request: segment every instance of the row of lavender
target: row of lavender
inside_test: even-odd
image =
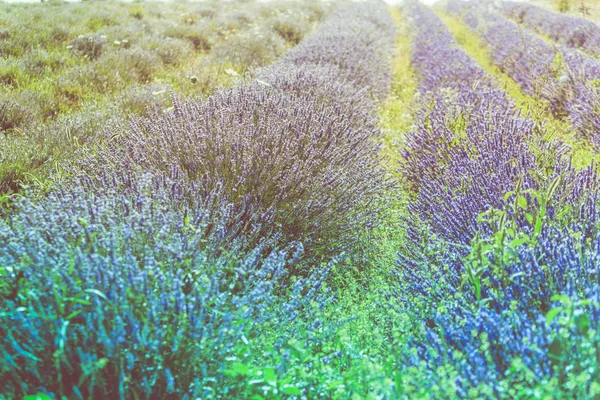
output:
[[[562,43],[570,47],[578,48],[595,55],[600,55],[600,25],[589,20],[553,12],[543,8],[531,4],[508,1],[502,1],[502,10],[505,16],[524,24],[530,28],[547,35],[555,41]]]
[[[110,128],[105,148],[86,158],[71,181],[42,198],[21,198],[8,219],[0,221],[0,272],[3,276],[0,300],[0,393],[15,398],[38,391],[60,398],[232,398],[245,382],[223,372],[231,361],[252,356],[250,344],[260,333],[265,322],[278,331],[280,347],[295,335],[299,319],[316,320],[309,312],[325,306],[331,297],[322,287],[328,268],[311,270],[308,265],[352,244],[352,230],[374,222],[375,212],[368,206],[389,186],[379,162],[375,99],[385,95],[389,78],[389,59],[394,40],[394,26],[383,3],[368,2],[335,11],[313,34],[274,65],[256,72],[258,80],[214,95],[205,102],[175,103],[174,113],[133,120],[130,126]],[[290,273],[299,273],[291,284]]]
[[[431,387],[452,381],[457,396],[510,397],[511,386],[528,374],[540,383],[555,378],[565,383],[567,375],[575,375],[583,382],[577,395],[585,397],[600,372],[596,367],[600,335],[594,328],[600,321],[600,295],[598,271],[600,264],[600,237],[596,228],[598,178],[591,168],[577,173],[554,146],[545,148],[541,156],[534,154],[529,146],[534,140],[534,123],[519,116],[506,94],[496,88],[489,76],[458,48],[450,33],[432,11],[417,3],[409,3],[406,8],[416,32],[413,47],[413,62],[422,78],[420,92],[425,104],[417,118],[417,128],[408,136],[403,172],[416,183],[410,187],[411,199],[409,207],[421,217],[410,234],[411,250],[401,254],[398,265],[400,293],[406,304],[425,325],[424,333],[415,339],[416,357],[410,359],[414,366],[431,371]]]
[[[448,11],[462,16],[463,20],[473,29],[478,31],[490,47],[491,60],[514,80],[527,94],[537,95],[550,102],[552,113],[559,117],[567,117],[582,139],[590,142],[596,147],[600,146],[600,89],[597,84],[600,74],[600,60],[565,46],[549,44],[539,37],[519,27],[516,23],[505,18],[493,7],[487,8],[475,2],[449,1]]]
[[[505,193],[512,189],[518,177],[524,174],[524,189],[532,187],[533,181],[528,172],[535,167],[534,157],[529,150],[526,141],[532,134],[533,123],[518,117],[517,110],[505,93],[497,88],[489,75],[458,47],[450,33],[440,20],[430,11],[414,6],[411,13],[414,23],[420,30],[413,43],[413,63],[422,78],[419,90],[428,104],[416,118],[417,129],[407,138],[404,154],[403,173],[418,195],[410,206],[413,213],[417,213],[433,227],[435,232],[454,242],[468,244],[478,228],[474,223],[480,213],[491,207],[500,207]]]

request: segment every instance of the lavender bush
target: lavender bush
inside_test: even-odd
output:
[[[106,146],[82,158],[72,177],[40,196],[31,195],[15,198],[12,213],[0,222],[0,272],[4,281],[0,285],[1,393],[14,398],[40,392],[56,398],[235,398],[254,389],[233,370],[238,363],[258,365],[267,354],[290,354],[291,339],[313,336],[322,327],[317,317],[332,298],[325,284],[336,257],[326,257],[352,245],[355,231],[371,224],[377,211],[368,207],[390,186],[379,160],[374,99],[386,88],[392,40],[379,37],[395,31],[382,3],[336,12],[310,40],[324,42],[324,55],[303,65],[298,57],[257,72],[257,80],[218,93],[206,100],[181,103],[174,95],[172,113],[153,112],[146,118],[133,117],[128,127],[115,121],[106,136]],[[274,375],[285,372],[286,363],[265,370],[259,394],[300,395],[297,381],[271,388]],[[331,27],[343,27],[346,20],[360,19],[363,11],[369,10],[367,40],[358,40],[348,32],[328,37]],[[377,56],[355,76],[346,63],[353,48],[357,58],[363,50]],[[263,353],[259,342],[272,330],[279,335]],[[340,64],[330,51],[341,36],[349,42],[341,45]],[[316,253],[322,257],[316,265],[305,260]],[[139,51],[132,45],[125,53]]]
[[[175,103],[174,113],[134,120],[125,134],[89,163],[94,171],[94,165],[133,163],[149,171],[166,171],[176,164],[208,194],[220,186],[229,202],[238,205],[243,203],[265,212],[266,221],[278,226],[288,241],[306,241],[328,251],[351,244],[354,240],[352,232],[373,222],[376,210],[367,207],[389,185],[379,161],[378,146],[375,141],[378,134],[373,108],[369,101],[357,98],[381,93],[386,87],[391,40],[384,39],[392,30],[390,20],[381,11],[373,12],[376,23],[366,21],[359,40],[356,19],[364,6],[356,6],[355,10],[335,13],[302,45],[294,50],[279,63],[257,74],[265,79],[221,92],[202,102]],[[362,70],[350,70],[337,66],[344,72],[339,77],[330,71],[326,77],[317,78],[311,73],[293,73],[294,69],[308,71],[312,68],[333,68],[340,62],[346,62],[365,51],[372,53],[375,58],[366,60]],[[331,100],[337,93],[324,94],[330,87],[344,93],[346,97]],[[313,85],[328,78],[332,81],[319,88]],[[335,37],[329,34],[334,28],[339,32]],[[385,23],[389,29],[379,30]],[[338,30],[347,26],[349,31]],[[372,68],[366,70],[367,61]]]
[[[503,396],[517,384],[515,376],[528,372],[539,379],[556,379],[560,382],[599,376],[596,368],[587,369],[596,361],[600,337],[592,328],[600,316],[598,273],[597,191],[599,180],[594,166],[577,173],[562,154],[559,146],[542,149],[546,154],[553,154],[545,172],[529,146],[535,139],[535,125],[518,115],[505,93],[495,88],[490,78],[467,56],[458,49],[449,32],[432,12],[417,3],[407,5],[408,16],[417,32],[414,41],[413,62],[422,76],[421,94],[424,104],[415,128],[408,138],[402,171],[411,180],[409,210],[414,211],[407,239],[411,245],[399,255],[397,275],[399,284],[391,294],[400,299],[422,325],[416,329],[410,345],[416,350],[399,353],[398,363],[411,365],[421,371],[430,371],[431,379],[427,384],[430,389],[451,383],[449,391],[461,397],[477,394],[487,397]],[[589,383],[576,392],[584,396],[595,391]],[[440,63],[440,59],[453,61]]]
[[[525,140],[532,134],[533,123],[520,118],[514,106],[504,93],[496,88],[490,78],[473,60],[457,47],[450,33],[433,13],[417,5],[412,5],[409,14],[419,34],[415,37],[413,61],[423,78],[420,90],[423,96],[424,107],[416,122],[417,128],[407,139],[401,168],[415,197],[408,207],[429,222],[436,233],[448,239],[467,245],[478,229],[475,223],[478,215],[493,206],[500,206],[505,193],[512,189],[519,177],[523,177],[525,188],[531,187],[533,181],[528,171],[534,167],[534,160]],[[439,58],[450,62],[439,64]]]
[[[557,42],[563,43],[570,47],[579,48],[593,54],[600,55],[600,25],[592,21],[560,13],[556,13],[541,7],[525,3],[519,3],[508,1],[504,1],[501,6],[505,16],[524,24],[528,27],[550,37]]]
[[[252,220],[239,220],[228,205],[220,203],[218,193],[205,198],[175,170],[167,175],[131,175],[107,174],[92,181],[83,179],[75,188],[57,190],[41,201],[22,199],[17,206],[18,212],[0,224],[0,233],[2,273],[0,327],[2,334],[2,381],[0,391],[5,395],[18,397],[39,391],[75,398],[105,397],[110,398],[154,397],[169,398],[194,398],[227,393],[220,371],[239,340],[252,340],[264,322],[286,324],[293,321],[302,307],[314,301],[323,302],[325,298],[319,289],[327,271],[322,269],[291,286],[289,300],[285,300],[283,280],[289,268],[300,261],[303,247],[291,244],[288,249],[269,250],[273,240],[264,237],[256,248],[248,245],[256,228]]]
[[[600,61],[562,45],[557,46],[548,44],[542,39],[522,29],[515,23],[498,14],[494,9],[487,9],[471,2],[453,1],[449,3],[449,11],[459,13],[470,27],[479,31],[490,48],[490,54],[494,63],[512,78],[526,93],[539,96],[549,101],[554,114],[559,117],[567,116],[581,138],[590,142],[597,147],[600,142],[596,134],[600,120],[597,108],[600,103],[600,92],[596,83],[599,76]]]

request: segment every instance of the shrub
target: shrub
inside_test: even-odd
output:
[[[567,229],[548,223],[537,240],[518,245],[511,244],[530,235],[534,227],[526,227],[514,237],[509,233],[494,253],[489,245],[499,236],[474,242],[471,256],[441,265],[434,279],[422,271],[432,270],[427,261],[417,265],[401,262],[401,285],[411,282],[405,293],[419,293],[419,299],[430,303],[426,313],[419,315],[419,319],[429,321],[425,336],[416,338],[427,345],[418,344],[420,359],[427,361],[427,368],[433,371],[450,370],[457,372],[458,395],[464,396],[470,391],[485,386],[491,389],[490,398],[499,396],[519,382],[511,380],[517,365],[540,380],[557,378],[565,394],[578,392],[578,397],[588,397],[596,390],[588,384],[581,387],[569,387],[566,383],[586,376],[593,381],[600,373],[600,369],[590,366],[590,359],[596,358],[600,337],[596,332],[590,331],[590,327],[597,325],[600,315],[596,269],[599,261],[596,249],[598,242],[597,232],[589,233],[589,218],[596,220],[595,210],[597,199],[590,199],[584,218]],[[507,260],[497,256],[500,251],[510,255]],[[584,245],[580,237],[592,233]],[[433,378],[432,385],[440,378]]]
[[[187,40],[191,43],[196,51],[208,51],[212,48],[211,34],[207,26],[201,25],[196,26],[182,25],[174,25],[166,30],[165,34],[170,37]]]
[[[190,57],[192,52],[192,45],[188,42],[182,39],[166,38],[160,38],[154,43],[153,49],[159,56],[163,64],[175,66],[179,66],[182,61],[184,61]]]
[[[3,58],[0,62],[0,84],[11,86],[17,88],[23,85],[27,81],[28,77],[24,74],[23,67],[21,62],[15,58]]]
[[[301,248],[270,251],[263,257],[268,240],[258,247],[245,249],[245,238],[236,234],[248,227],[213,196],[203,200],[193,187],[173,176],[107,175],[90,182],[81,181],[75,188],[55,191],[41,202],[23,200],[18,203],[19,211],[6,222],[0,222],[2,272],[7,278],[0,287],[3,293],[0,329],[6,339],[1,343],[5,366],[2,393],[17,397],[40,391],[60,396],[98,397],[197,397],[211,394],[228,395],[222,370],[239,342],[253,340],[265,323],[285,325],[293,321],[299,310],[323,297],[320,288],[325,275],[319,273],[290,287],[291,295],[288,300],[274,294],[288,267],[301,260]],[[52,286],[48,291],[36,290],[43,284]]]
[[[581,138],[595,145],[600,144],[600,139],[593,133],[599,130],[600,118],[597,108],[600,107],[600,94],[596,82],[600,69],[600,62],[595,58],[567,47],[548,44],[542,39],[531,33],[522,31],[514,22],[494,13],[479,9],[475,3],[454,2],[453,9],[465,11],[465,19],[472,28],[478,29],[490,46],[493,61],[521,86],[526,93],[544,98],[550,102],[553,114],[561,118],[568,117]],[[575,23],[578,19],[573,19],[570,23]]]
[[[245,31],[216,44],[212,49],[211,55],[224,63],[229,63],[234,65],[249,66],[256,66],[265,64],[275,60],[278,57],[287,49],[284,40],[267,29],[257,27],[250,31]]]
[[[0,99],[0,132],[6,134],[7,134],[14,130],[22,127],[27,123],[29,123],[30,111],[25,107],[17,103],[9,98],[13,96],[3,95]]]
[[[592,21],[586,19],[568,15],[562,15],[546,9],[532,5],[512,2],[505,2],[503,5],[503,11],[505,16],[516,19],[519,23],[523,23],[530,28],[537,30],[549,36],[554,40],[558,42],[563,43],[570,47],[575,47],[596,54],[600,54],[600,26]]]
[[[589,327],[597,325],[600,315],[597,268],[598,261],[597,191],[600,182],[594,167],[577,172],[564,156],[560,145],[540,143],[534,134],[532,122],[519,117],[504,93],[496,89],[490,79],[466,54],[454,48],[454,40],[435,14],[412,2],[408,9],[417,30],[414,62],[424,77],[421,91],[431,107],[423,107],[416,129],[407,140],[407,162],[403,169],[414,182],[415,197],[408,204],[414,223],[409,231],[407,249],[398,257],[398,296],[422,328],[415,327],[409,346],[415,351],[400,352],[396,363],[410,366],[430,378],[425,380],[427,389],[458,397],[510,398],[521,395],[517,388],[534,393],[540,386],[553,385],[553,396],[590,398],[596,395],[598,388],[590,384],[600,373],[590,360],[597,359],[600,336]],[[538,158],[529,148],[531,142],[543,156]],[[450,63],[439,63],[439,58],[454,61]],[[539,384],[531,385],[533,376]]]
[[[145,14],[143,6],[139,4],[137,4],[129,7],[129,15],[134,18],[140,20],[144,19]]]
[[[88,34],[84,35],[81,35],[74,39],[70,42],[71,50],[76,54],[86,59],[92,60],[96,60],[101,56],[103,51],[106,44],[106,39],[99,35]]]
[[[213,20],[214,24],[221,29],[228,31],[241,31],[248,27],[256,18],[254,7],[246,5],[242,10],[238,9],[233,10],[222,14]]]
[[[332,64],[301,64],[289,63],[284,60],[254,71],[254,75],[258,81],[280,90],[300,96],[307,96],[315,99],[324,106],[340,109],[349,125],[357,127],[366,126],[376,131],[378,122],[375,116],[376,104],[368,94],[368,90],[355,83],[357,77],[349,74]]]
[[[58,103],[59,103],[61,112],[65,112],[72,109],[76,109],[86,93],[86,85],[100,91],[108,85],[105,81],[98,81],[98,71],[93,68],[86,65],[82,65],[69,70],[63,75],[59,75],[53,85],[53,92]]]
[[[88,30],[94,32],[99,30],[107,26],[117,25],[117,20],[114,13],[109,9],[102,9],[100,8],[93,14],[89,16],[85,24]]]
[[[318,101],[299,95],[287,94],[256,84],[249,87],[242,87],[218,94],[203,103],[190,102],[176,108],[174,114],[136,121],[122,141],[123,151],[113,147],[102,156],[110,161],[101,162],[119,163],[123,157],[150,170],[168,170],[173,163],[180,166],[192,179],[202,183],[203,190],[210,191],[222,185],[224,194],[234,205],[246,204],[266,212],[266,218],[280,228],[290,241],[331,237],[334,245],[341,245],[342,239],[350,240],[352,227],[367,223],[373,216],[371,210],[361,208],[385,186],[382,179],[383,170],[378,166],[377,147],[372,138],[377,132],[368,127],[350,127],[346,121],[334,117],[341,109],[323,107]],[[349,214],[353,215],[352,221],[346,218]],[[320,114],[313,113],[321,107]]]
[[[50,36],[53,41],[59,43],[63,43],[68,41],[68,39],[74,36],[72,29],[69,25],[63,24],[59,24],[61,25],[56,25],[51,27]]]
[[[9,135],[11,136],[0,135],[0,194],[20,192],[24,186],[30,185],[34,181],[39,178],[38,172],[42,169],[47,166],[48,162],[52,160],[52,156],[59,150],[56,148],[43,148],[42,144],[26,136]],[[42,183],[41,178],[37,183]]]
[[[121,97],[120,102],[122,109],[127,113],[133,113],[139,115],[144,115],[150,110],[159,110],[162,112],[172,105],[170,98],[170,87],[164,85],[154,84],[148,84],[144,85],[135,85],[128,89]]]
[[[286,14],[277,16],[267,20],[266,23],[280,36],[288,43],[295,45],[299,43],[310,30],[312,26],[307,19],[302,19],[303,15],[290,14],[286,13]]]
[[[370,17],[361,19],[352,18],[352,9],[345,11],[338,10],[311,35],[307,39],[287,53],[283,59],[287,62],[298,64],[314,63],[319,64],[331,64],[335,65],[354,78],[356,86],[367,87],[372,96],[382,98],[388,91],[390,78],[389,65],[395,32],[393,23],[385,11],[378,9],[368,12],[364,10],[365,5],[354,5],[358,9]],[[355,54],[364,54],[358,59]],[[377,73],[372,73],[373,69],[377,69]]]
[[[50,149],[60,149],[63,151],[74,151],[78,145],[89,146],[97,144],[97,140],[101,138],[104,128],[108,125],[112,124],[117,125],[123,123],[126,119],[125,111],[117,104],[109,104],[94,102],[87,102],[82,104],[78,110],[60,116],[39,129],[39,133],[32,137],[40,139],[44,138],[45,146]]]
[[[126,73],[130,77],[132,81],[143,83],[150,81],[152,76],[162,65],[161,58],[157,55],[155,51],[144,50],[137,48],[131,48],[127,49],[123,49],[113,54],[108,55],[98,62],[104,64],[104,68],[109,69],[111,65],[116,65]]]
[[[570,9],[570,1],[568,0],[557,0],[556,3],[557,3],[557,7],[559,12],[564,13],[568,12]]]
[[[28,52],[22,59],[23,65],[29,76],[42,76],[49,72],[55,72],[64,67],[67,63],[65,56],[57,52],[50,52],[38,49]]]
[[[193,180],[199,182],[207,193],[221,186],[225,197],[237,207],[242,205],[264,212],[266,221],[274,223],[288,241],[305,241],[325,252],[354,244],[352,231],[373,223],[376,210],[367,207],[389,186],[379,160],[379,147],[375,141],[379,131],[374,121],[374,113],[369,101],[359,99],[360,93],[367,90],[362,75],[337,75],[335,67],[326,64],[321,68],[308,65],[305,70],[284,64],[264,72],[271,82],[258,82],[218,93],[204,102],[175,103],[175,111],[167,115],[156,115],[134,121],[127,134],[120,137],[121,143],[99,154],[98,165],[130,163],[137,164],[150,171],[168,171],[174,163]],[[366,43],[354,41],[348,33],[348,42],[340,56],[347,57],[353,48],[357,53],[369,48]],[[375,62],[368,73],[371,79],[382,82],[387,75],[386,67]],[[393,43],[381,40],[372,43],[383,55]],[[336,93],[324,94],[328,88],[335,88]],[[325,71],[327,75],[318,78],[315,74]],[[334,20],[331,24],[343,26],[341,21]],[[334,101],[331,97],[344,93]],[[334,54],[326,53],[335,61]]]

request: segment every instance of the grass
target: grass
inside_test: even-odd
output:
[[[403,141],[403,134],[411,128],[415,97],[417,90],[417,82],[415,72],[412,67],[409,55],[411,51],[411,37],[407,25],[403,22],[402,11],[398,8],[394,8],[389,11],[396,22],[399,34],[396,46],[397,52],[392,64],[393,79],[389,95],[383,103],[380,112],[380,116],[383,133],[383,156],[390,172],[397,176],[397,163]]]
[[[471,31],[458,17],[446,14],[438,10],[437,14],[451,31],[457,41],[468,55],[478,62],[480,66],[496,79],[499,87],[506,91],[520,109],[522,114],[532,119],[546,132],[545,140],[559,140],[570,146],[570,153],[573,158],[574,165],[579,168],[585,168],[598,159],[598,155],[587,145],[577,138],[574,130],[567,121],[561,120],[552,116],[548,102],[536,96],[530,96],[524,93],[514,81],[500,70],[491,60],[488,54],[487,47],[483,40]]]

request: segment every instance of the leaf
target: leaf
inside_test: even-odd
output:
[[[231,376],[245,376],[249,374],[250,372],[250,366],[249,368],[246,364],[240,363],[233,363],[229,369],[225,370],[225,374]]]
[[[552,322],[558,315],[562,310],[562,307],[555,307],[557,308],[553,308],[547,313],[546,317],[546,321],[547,325],[550,325]]]
[[[506,213],[502,212],[500,215],[500,218],[498,222],[498,230],[502,230],[504,226],[506,219]]]
[[[535,224],[534,230],[534,234],[538,237],[541,232],[542,228],[542,220],[541,218],[537,218]]]
[[[563,303],[563,304],[567,304],[570,302],[570,298],[566,295],[554,295],[551,297],[551,301],[559,301]]]
[[[553,181],[548,190],[547,194],[547,198],[548,200],[551,198],[561,182],[562,175],[558,175]]]
[[[584,335],[586,335],[589,330],[590,324],[590,318],[588,314],[583,314],[576,317],[575,322],[580,332]]]
[[[92,293],[97,295],[108,302],[109,302],[109,299],[101,292],[95,289],[85,289],[84,291],[88,293]]]
[[[77,303],[88,306],[92,304],[91,302],[83,299],[77,298],[69,297],[64,299],[66,300],[64,301],[70,301],[76,303]]]
[[[37,393],[39,394],[24,396],[23,400],[51,400],[53,399],[49,396],[43,393]]]
[[[304,351],[303,350],[300,343],[299,343],[294,340],[290,340],[283,346],[286,348],[290,350],[290,351],[296,358],[301,359],[303,358]]]
[[[338,388],[339,387],[344,385],[344,380],[335,380],[337,381],[333,381],[327,384],[327,388],[330,390],[333,390]]]
[[[520,175],[517,181],[516,188],[515,187],[515,192],[519,193],[521,190],[523,183],[523,175]]]
[[[83,312],[83,310],[79,310],[77,311],[76,311],[70,314],[65,318],[68,320],[69,320],[73,318]]]
[[[294,386],[285,386],[281,388],[281,390],[282,392],[287,395],[301,395],[302,393],[302,391],[296,387]]]
[[[511,246],[513,247],[517,247],[525,243],[529,242],[530,239],[527,237],[523,237],[519,238],[516,238],[511,241]]]
[[[109,359],[107,358],[100,358],[96,363],[96,369],[99,370],[103,368],[109,363]]]
[[[263,376],[265,381],[269,384],[275,387],[277,379],[275,369],[271,367],[269,367],[263,369]]]
[[[525,217],[527,220],[529,224],[533,224],[533,215],[532,215],[528,213],[527,214],[526,212]]]
[[[528,203],[526,198],[522,196],[519,196],[517,199],[517,205],[524,210],[528,209],[527,208]]]
[[[553,340],[548,349],[548,355],[551,360],[556,361],[561,360],[563,357],[563,353],[564,351],[563,346],[559,338],[557,338]]]

